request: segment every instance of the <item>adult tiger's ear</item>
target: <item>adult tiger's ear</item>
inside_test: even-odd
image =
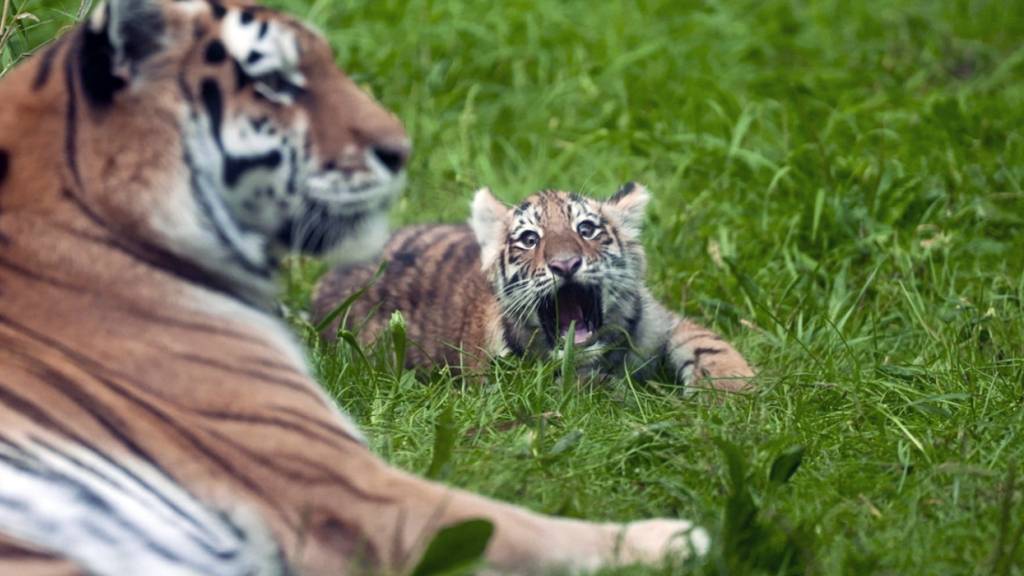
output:
[[[645,212],[651,196],[646,187],[635,182],[628,182],[621,186],[619,190],[606,201],[605,206],[617,219],[623,227],[628,229],[634,234],[639,234],[645,220]]]
[[[471,210],[470,225],[481,248],[481,258],[484,269],[488,269],[500,255],[507,233],[508,220],[511,211],[507,206],[493,196],[489,188],[484,187],[477,191],[472,202]]]
[[[138,74],[139,66],[147,59],[161,50],[165,39],[166,24],[163,9],[165,0],[108,0],[96,6],[86,28],[81,55],[81,77],[83,86],[90,99],[97,103],[110,103],[117,92],[129,84]]]

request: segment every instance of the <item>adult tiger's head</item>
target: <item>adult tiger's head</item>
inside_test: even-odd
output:
[[[542,347],[551,349],[574,322],[575,345],[582,348],[599,348],[625,331],[629,333],[639,316],[645,271],[645,257],[639,236],[649,195],[645,187],[630,182],[604,202],[561,191],[544,191],[531,196],[513,209],[497,201],[487,188],[478,191],[473,202],[470,222],[481,247],[482,266],[494,285],[507,329],[523,335],[540,331],[543,337]]]
[[[403,184],[403,170],[411,148],[400,123],[336,68],[327,41],[300,21],[243,0],[112,0],[96,8],[88,21],[10,74],[0,85],[0,155],[7,159],[6,179],[0,183],[0,210],[54,210],[55,204],[70,204],[138,249],[176,259],[244,296],[264,298],[273,287],[272,274],[281,256],[291,250],[356,260],[378,249],[386,239],[387,209]]]

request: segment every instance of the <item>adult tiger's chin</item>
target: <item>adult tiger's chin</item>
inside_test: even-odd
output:
[[[368,261],[380,253],[388,239],[390,226],[389,221],[389,215],[387,211],[376,211],[347,222],[346,227],[339,240],[319,255],[330,265],[346,265]]]
[[[279,252],[316,256],[333,266],[353,264],[369,260],[380,253],[389,236],[389,209],[404,187],[405,177],[399,177],[365,192],[359,200],[331,201],[312,199],[301,213],[285,222],[275,239],[274,249]]]

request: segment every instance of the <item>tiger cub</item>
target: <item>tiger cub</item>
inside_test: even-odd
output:
[[[390,238],[383,257],[389,262],[381,278],[373,282],[378,265],[333,269],[318,283],[314,296],[314,316],[323,319],[355,291],[370,285],[347,313],[348,327],[359,327],[363,342],[373,341],[386,327],[393,311],[400,310],[407,322],[407,334],[415,344],[406,357],[409,367],[441,363],[478,370],[493,356],[547,355],[558,350],[572,326],[574,348],[582,368],[607,374],[625,370],[640,378],[665,376],[688,387],[706,376],[711,387],[730,390],[744,389],[753,372],[743,356],[717,334],[668,310],[653,297],[644,282],[646,264],[640,234],[649,193],[643,186],[629,182],[605,202],[562,191],[541,191],[512,209],[496,199],[487,188],[475,193],[469,225],[421,225],[402,229]],[[337,334],[337,320],[324,333],[329,337]]]

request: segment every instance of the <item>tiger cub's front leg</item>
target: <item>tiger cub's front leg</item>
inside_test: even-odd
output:
[[[702,379],[707,379],[706,385],[713,389],[736,391],[747,389],[750,385],[749,379],[755,375],[753,370],[742,355],[719,335],[700,325],[686,319],[681,319],[670,333],[666,347],[666,359],[678,382],[691,386],[698,385]]]

